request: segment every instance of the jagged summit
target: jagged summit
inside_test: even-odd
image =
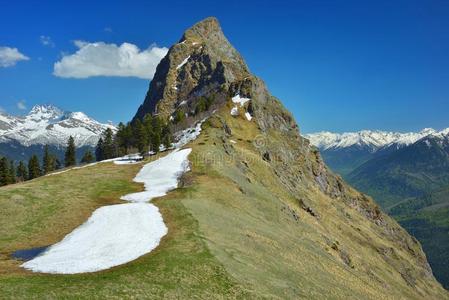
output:
[[[196,37],[204,39],[207,39],[212,35],[220,34],[223,35],[221,27],[217,18],[213,17],[208,17],[203,20],[196,23],[191,27],[185,31],[180,41],[178,42],[182,42],[188,38]]]
[[[194,109],[196,103],[190,100],[212,91],[218,94],[229,89],[231,83],[244,78],[250,76],[249,70],[241,56],[225,37],[217,20],[211,17],[195,24],[185,32],[179,42],[171,47],[166,55],[159,64],[143,104],[139,108],[134,119],[142,119],[146,113],[158,114],[166,118],[173,114],[181,103],[186,103],[185,111],[187,113]],[[218,97],[218,101],[224,102],[223,98]]]

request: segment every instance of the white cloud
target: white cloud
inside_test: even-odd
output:
[[[25,110],[26,108],[25,100],[19,100],[16,105],[19,110]]]
[[[28,57],[21,53],[19,51],[17,48],[4,47],[0,47],[0,67],[9,67],[13,66],[19,61],[25,60],[29,60],[29,57]]]
[[[40,41],[42,44],[42,45],[50,47],[55,47],[55,45],[50,36],[41,35],[40,37]]]
[[[106,76],[137,77],[147,79],[152,79],[159,61],[166,55],[168,49],[164,47],[160,48],[155,46],[151,46],[145,50],[140,50],[136,45],[128,43],[124,43],[119,46],[102,42],[91,43],[78,40],[73,43],[79,48],[74,54],[68,55],[64,55],[61,60],[54,64],[54,75],[59,77],[70,78],[86,78],[96,76]]]

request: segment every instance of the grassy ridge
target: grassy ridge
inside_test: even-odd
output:
[[[35,274],[19,268],[20,262],[10,259],[9,254],[14,250],[52,244],[86,220],[93,210],[99,206],[117,203],[120,195],[141,190],[141,186],[131,181],[142,165],[116,166],[112,164],[101,164],[96,166],[38,179],[33,181],[0,189],[1,238],[0,243],[0,299],[19,298],[137,298],[185,298],[194,297],[207,298],[225,296],[236,298],[247,295],[245,291],[232,280],[224,269],[210,253],[197,232],[197,223],[177,199],[183,195],[183,189],[175,191],[168,196],[155,201],[160,210],[169,229],[169,233],[156,250],[128,264],[101,272],[75,275],[61,275]]]

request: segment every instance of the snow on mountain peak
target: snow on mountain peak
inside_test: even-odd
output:
[[[25,146],[29,146],[37,144],[43,145],[46,144],[58,146],[64,146],[67,142],[69,136],[73,136],[78,147],[87,146],[95,146],[99,137],[105,129],[110,128],[115,130],[115,127],[109,124],[104,124],[100,123],[81,112],[65,112],[57,107],[52,105],[35,105],[25,117],[5,115],[2,115],[0,119],[0,143],[17,142]]]
[[[439,132],[431,128],[426,128],[418,132],[410,132],[406,133],[394,132],[378,131],[364,130],[356,132],[337,133],[327,132],[319,132],[305,135],[305,137],[309,139],[312,145],[324,150],[335,148],[348,148],[353,146],[364,147],[368,147],[373,152],[378,150],[378,149],[394,145],[398,147],[406,146],[414,143],[422,138],[430,135],[435,136],[449,136],[449,128],[446,129]]]
[[[31,110],[26,117],[28,119],[32,120],[36,120],[38,121],[44,119],[49,120],[61,118],[64,114],[62,110],[55,106],[51,105],[35,105]]]

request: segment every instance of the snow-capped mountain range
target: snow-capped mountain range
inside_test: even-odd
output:
[[[12,116],[4,113],[0,113],[0,144],[9,143],[13,143],[28,147],[34,145],[43,145],[47,144],[57,147],[65,146],[69,137],[73,136],[77,147],[90,146],[95,146],[102,132],[107,128],[116,129],[113,125],[100,123],[81,112],[66,112],[52,105],[35,105],[32,109],[26,116]]]
[[[434,137],[445,137],[449,136],[449,128],[439,131],[430,128],[426,128],[418,132],[412,132],[404,133],[396,132],[376,131],[366,130],[355,132],[340,133],[322,132],[307,134],[304,136],[309,139],[311,144],[322,150],[351,148],[352,146],[368,148],[374,152],[378,150],[392,146],[399,148],[410,145],[425,137],[431,136]]]

